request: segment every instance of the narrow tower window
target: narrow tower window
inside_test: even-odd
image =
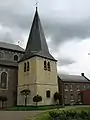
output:
[[[50,90],[46,91],[46,97],[49,98],[50,98]]]
[[[48,71],[50,71],[50,63],[49,61],[47,67],[48,65]]]
[[[27,62],[27,71],[29,71],[29,62]]]
[[[44,70],[47,70],[47,65],[45,60],[44,63]]]
[[[24,63],[24,72],[26,72],[26,63]]]

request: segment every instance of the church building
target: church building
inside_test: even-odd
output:
[[[90,87],[90,81],[83,75],[84,76],[79,76],[61,75],[57,73],[57,61],[50,53],[48,47],[42,27],[40,19],[38,14],[37,7],[36,10],[35,15],[34,17],[30,32],[28,39],[27,45],[25,50],[20,47],[20,46],[12,44],[0,42],[0,98],[1,96],[5,96],[7,97],[7,101],[5,103],[5,107],[7,107],[19,105],[24,105],[24,98],[21,94],[21,91],[25,89],[29,89],[30,90],[30,94],[28,98],[27,105],[36,105],[33,101],[33,97],[37,95],[43,96],[42,97],[42,101],[37,105],[51,105],[55,104],[54,99],[53,97],[55,92],[59,92],[61,96],[60,103],[61,104],[72,104],[70,103],[76,104],[77,100],[77,96],[74,91],[77,91],[84,90]]]

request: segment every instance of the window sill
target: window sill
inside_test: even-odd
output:
[[[64,91],[68,91],[68,89],[64,89]]]
[[[73,101],[75,100],[71,100],[69,101]]]
[[[46,70],[48,69],[43,69]]]
[[[72,90],[71,88],[70,92],[74,91]]]
[[[77,91],[80,91],[80,89],[77,89]]]
[[[0,88],[0,90],[8,90],[8,88]]]

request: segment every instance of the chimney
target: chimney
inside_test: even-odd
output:
[[[87,78],[84,74],[85,73],[81,73],[81,77],[82,76],[89,81],[90,81],[90,79]]]
[[[81,76],[84,76],[84,73],[81,73]]]

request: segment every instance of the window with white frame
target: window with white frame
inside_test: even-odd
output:
[[[83,88],[86,89],[86,86],[84,84]]]
[[[72,83],[70,86],[71,90],[73,87]]]
[[[70,100],[73,101],[74,101],[74,95],[72,93],[70,96]]]
[[[65,84],[64,90],[67,91],[68,91],[68,84]]]
[[[70,91],[73,91],[73,85],[71,83],[70,87]]]

